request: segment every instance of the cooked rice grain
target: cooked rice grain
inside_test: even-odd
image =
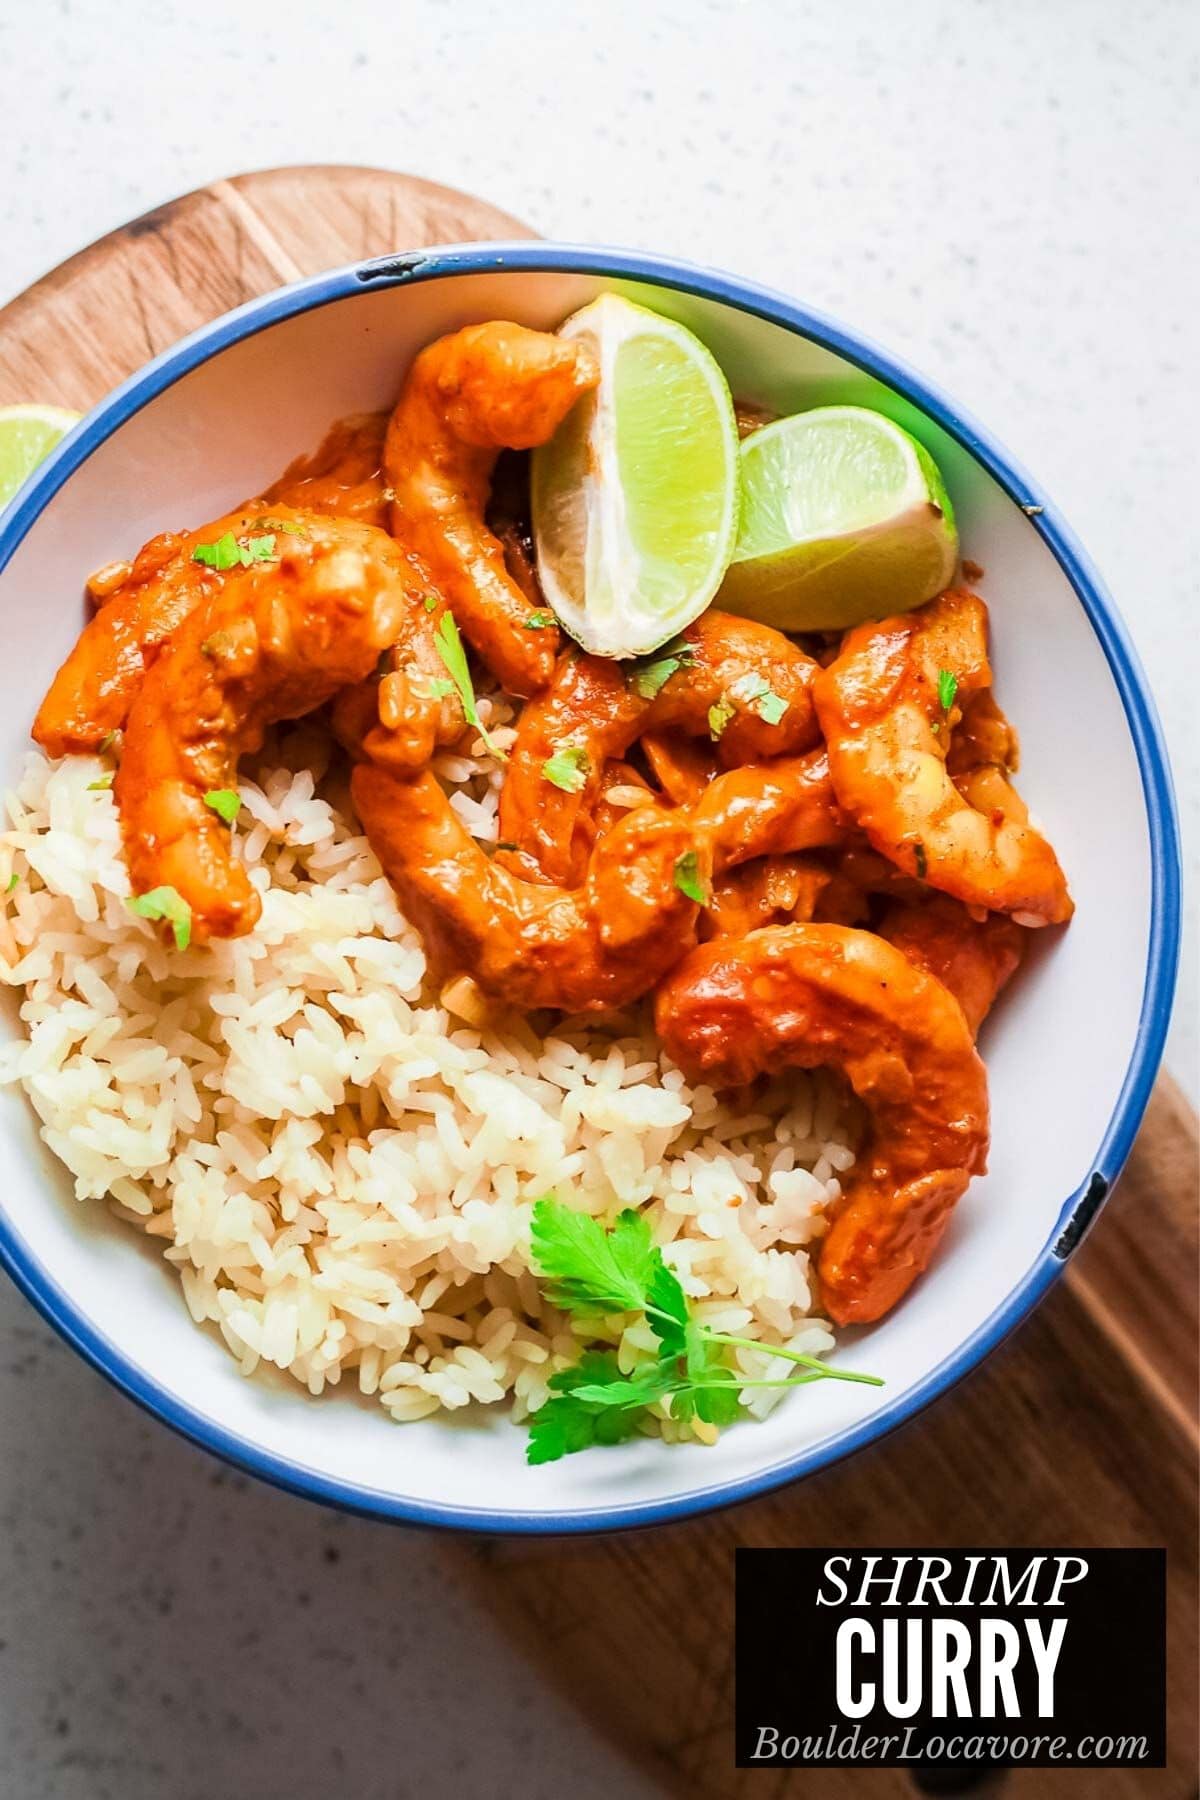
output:
[[[21,1084],[40,1119],[43,1139],[71,1172],[79,1200],[107,1199],[117,1216],[163,1242],[194,1320],[215,1326],[246,1375],[264,1361],[286,1370],[315,1395],[349,1377],[399,1422],[510,1397],[517,1418],[542,1403],[549,1375],[575,1358],[579,1337],[543,1300],[527,1261],[531,1204],[550,1189],[597,1216],[623,1205],[642,1207],[702,1320],[768,1346],[739,1354],[747,1377],[779,1372],[770,1344],[821,1352],[834,1341],[826,1323],[811,1317],[807,1253],[855,1150],[840,1088],[822,1075],[789,1074],[740,1111],[702,1085],[691,1087],[662,1054],[643,1014],[538,1037],[525,1020],[474,1023],[465,989],[440,999],[421,946],[336,784],[318,785],[326,764],[311,726],[279,739],[241,790],[238,851],[263,899],[262,921],[252,936],[179,953],[124,905],[129,891],[112,793],[88,788],[105,770],[96,758],[28,759],[0,837],[0,890],[16,875],[0,913],[0,975],[19,990],[25,1037],[0,1049],[0,1081]],[[437,761],[460,815],[483,841],[495,840],[496,765],[455,755]],[[653,1349],[644,1326],[630,1326],[618,1347],[627,1368]],[[661,1411],[652,1427],[671,1439],[700,1433]],[[745,1398],[762,1415],[780,1391],[751,1389]],[[511,715],[493,700],[487,721],[503,732]]]

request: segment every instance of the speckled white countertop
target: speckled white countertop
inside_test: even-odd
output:
[[[924,369],[992,427],[1058,500],[1109,582],[1147,665],[1170,738],[1184,817],[1197,822],[1195,355],[1185,345],[1200,299],[1194,218],[1200,14],[1189,0],[928,0],[774,4],[774,0],[507,1],[345,0],[325,10],[214,0],[202,9],[152,0],[50,0],[0,11],[0,63],[6,71],[0,222],[0,300],[123,219],[223,173],[290,162],[376,162],[482,192],[552,236],[638,245],[724,265],[830,310]],[[242,1481],[143,1418],[63,1349],[7,1284],[0,1284],[0,1793],[15,1800],[282,1800],[629,1796],[652,1791],[530,1676],[455,1558],[426,1538],[338,1517]],[[1168,1059],[1196,1092],[1195,964],[1186,973]]]

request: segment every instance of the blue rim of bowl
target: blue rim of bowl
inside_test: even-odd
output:
[[[1141,774],[1151,851],[1151,916],[1142,1009],[1126,1076],[1103,1139],[1082,1182],[1064,1204],[1042,1251],[1010,1295],[955,1351],[895,1401],[850,1428],[750,1476],[699,1488],[668,1500],[543,1514],[437,1505],[346,1482],[262,1449],[179,1401],[91,1325],[0,1213],[0,1262],[39,1312],[99,1373],[183,1437],[283,1490],[358,1514],[412,1525],[515,1535],[561,1535],[607,1531],[674,1521],[754,1498],[830,1465],[905,1423],[968,1373],[1016,1327],[1056,1280],[1122,1169],[1140,1123],[1162,1055],[1177,971],[1180,935],[1180,848],[1169,764],[1156,711],[1127,631],[1090,560],[1053,504],[993,438],[934,386],[856,333],[772,290],[687,263],[616,249],[519,241],[437,247],[351,265],[270,293],[202,327],[135,373],[75,427],[0,516],[0,571],[53,496],[101,443],[158,394],[222,350],[285,319],[379,288],[472,275],[522,272],[583,274],[602,280],[636,280],[718,302],[784,327],[828,349],[911,401],[969,452],[1027,516],[1062,568],[1099,639],[1124,707]]]

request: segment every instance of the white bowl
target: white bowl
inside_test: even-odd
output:
[[[566,1532],[665,1521],[765,1491],[875,1440],[956,1382],[1026,1314],[1053,1282],[1120,1171],[1147,1101],[1166,1029],[1178,947],[1178,844],[1166,757],[1145,682],[1111,602],[1049,501],[952,402],[846,331],[781,297],[721,275],[632,254],[522,243],[430,250],[323,275],[250,304],[189,338],[128,381],[76,429],[13,504],[0,527],[0,770],[16,770],[36,703],[81,626],[81,577],[165,527],[209,518],[262,486],[342,414],[389,405],[411,354],[436,335],[496,315],[547,328],[606,288],[682,319],[713,348],[738,395],[787,411],[835,401],[870,405],[897,419],[927,445],[943,471],[958,511],[966,553],[986,568],[999,696],[1022,735],[1021,789],[1058,849],[1079,908],[1067,932],[1046,932],[984,1037],[994,1115],[990,1169],[958,1209],[935,1265],[889,1317],[856,1337],[851,1360],[886,1377],[884,1390],[826,1382],[787,1399],[764,1424],[740,1424],[710,1449],[643,1440],[531,1470],[524,1463],[525,1434],[502,1414],[393,1427],[376,1406],[335,1394],[317,1402],[284,1380],[243,1379],[219,1339],[193,1325],[171,1270],[99,1204],[79,1205],[20,1094],[0,1101],[0,1257],[36,1307],[97,1368],[166,1423],[253,1473],[294,1491],[387,1518],[497,1532]]]

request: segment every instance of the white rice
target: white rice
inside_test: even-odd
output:
[[[318,1394],[348,1379],[399,1421],[510,1397],[517,1418],[541,1404],[549,1376],[579,1352],[570,1325],[543,1302],[527,1259],[531,1204],[547,1191],[596,1216],[639,1206],[704,1321],[765,1345],[739,1354],[746,1377],[785,1372],[766,1346],[827,1351],[833,1334],[811,1311],[808,1253],[855,1152],[839,1088],[824,1076],[790,1073],[739,1114],[704,1085],[692,1087],[660,1051],[643,1011],[538,1037],[523,1019],[481,1029],[448,1009],[370,848],[324,773],[328,753],[318,728],[302,727],[277,740],[242,786],[237,848],[263,898],[263,920],[250,937],[179,952],[129,911],[116,810],[99,759],[29,757],[0,834],[0,977],[21,990],[25,1039],[0,1048],[0,1082],[21,1084],[38,1114],[43,1139],[71,1172],[80,1201],[105,1200],[121,1219],[160,1240],[194,1318],[217,1329],[247,1375],[267,1361]],[[489,760],[450,755],[435,764],[469,830],[493,842],[499,772]],[[654,1344],[637,1325],[619,1337],[622,1365],[632,1367]],[[715,1437],[710,1426],[683,1426],[662,1415],[662,1435]],[[779,1390],[749,1389],[744,1398],[761,1415],[779,1398]],[[485,719],[503,733],[510,716],[500,702]]]

